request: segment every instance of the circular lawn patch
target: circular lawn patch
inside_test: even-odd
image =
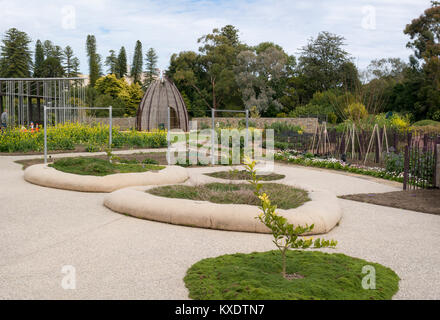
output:
[[[189,292],[189,298],[197,300],[319,300],[376,300],[391,299],[398,290],[399,278],[393,270],[376,263],[371,263],[361,259],[351,257],[341,254],[330,254],[313,251],[289,251],[287,255],[287,279],[281,275],[281,254],[277,251],[260,253],[227,255],[203,260],[196,263],[188,270],[184,280]],[[375,268],[376,274],[376,290],[365,290],[362,286],[362,279],[369,274],[363,274],[362,271],[365,266],[371,266]]]

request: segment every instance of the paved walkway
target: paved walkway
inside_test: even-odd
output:
[[[12,161],[26,157],[0,157],[0,299],[187,299],[187,291],[182,280],[187,269],[200,259],[238,252],[264,251],[273,249],[270,235],[238,233],[182,227],[135,219],[114,213],[102,206],[103,194],[89,194],[43,188],[24,182],[21,166]],[[341,224],[327,236],[339,240],[339,247],[335,251],[381,263],[394,269],[402,279],[396,299],[440,299],[440,217],[431,215],[341,200],[344,216]],[[397,190],[396,187],[346,175],[297,167],[277,166],[276,171],[287,175],[285,183],[306,185],[311,188],[330,189],[339,195],[363,192],[384,192]],[[64,275],[61,271],[64,265],[72,265],[76,268],[77,290],[63,290],[61,284]],[[219,169],[190,169],[190,174],[195,177],[202,172]]]

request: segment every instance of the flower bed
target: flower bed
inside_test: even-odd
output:
[[[48,150],[75,150],[76,146],[81,145],[85,146],[86,151],[91,152],[101,151],[99,150],[108,144],[109,134],[109,126],[100,124],[92,126],[75,123],[68,123],[54,127],[49,127],[47,131],[48,146]],[[42,152],[44,147],[44,133],[43,129],[33,132],[20,129],[11,129],[0,135],[0,152]],[[150,148],[155,148],[166,147],[167,143],[166,131],[145,132],[131,131],[120,132],[118,128],[113,128],[112,133],[112,147],[117,148],[127,147]]]
[[[403,182],[403,173],[399,173],[388,171],[387,169],[379,167],[370,167],[347,163],[341,160],[330,158],[326,159],[314,157],[313,155],[301,154],[294,150],[290,150],[288,151],[284,151],[276,152],[274,157],[276,161],[281,161],[298,165],[322,168],[344,171],[352,173],[366,175],[398,182]]]

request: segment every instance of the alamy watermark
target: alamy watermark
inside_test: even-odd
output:
[[[168,161],[169,165],[183,164],[190,165],[241,165],[246,157],[257,160],[259,164],[258,171],[264,173],[269,173],[274,171],[274,130],[270,129],[266,130],[253,129],[211,129],[197,130],[197,122],[192,122],[189,135],[181,130],[174,130],[168,133]]]
[[[362,9],[362,18],[361,25],[363,29],[370,30],[376,30],[376,8],[373,6],[369,5],[367,6],[363,6]]]
[[[76,29],[76,10],[74,6],[72,5],[66,5],[61,8],[61,27],[66,30],[71,30]]]
[[[61,281],[61,287],[65,290],[75,290],[76,288],[76,270],[74,266],[68,265],[62,266],[61,273],[64,274],[64,275]]]
[[[362,282],[362,288],[366,290],[376,290],[376,268],[370,265],[365,265],[362,270],[362,274],[367,274],[363,277]]]

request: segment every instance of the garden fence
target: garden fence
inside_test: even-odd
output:
[[[426,134],[422,136],[414,136],[409,132],[407,144],[405,147],[404,160],[404,190],[424,189],[436,187],[436,173],[437,157],[438,157],[436,145],[440,143],[440,136],[430,136]]]
[[[283,130],[275,130],[275,148],[285,150],[292,150],[304,154],[308,153],[323,158],[335,158],[340,159],[347,163],[359,164],[371,167],[381,167],[398,176],[404,175],[404,189],[429,188],[435,186],[436,164],[436,144],[440,144],[440,135],[433,133],[421,133],[389,129],[376,126],[372,129],[358,129],[354,126],[348,126],[343,130],[328,127],[324,124],[318,126],[314,134],[289,129]]]

